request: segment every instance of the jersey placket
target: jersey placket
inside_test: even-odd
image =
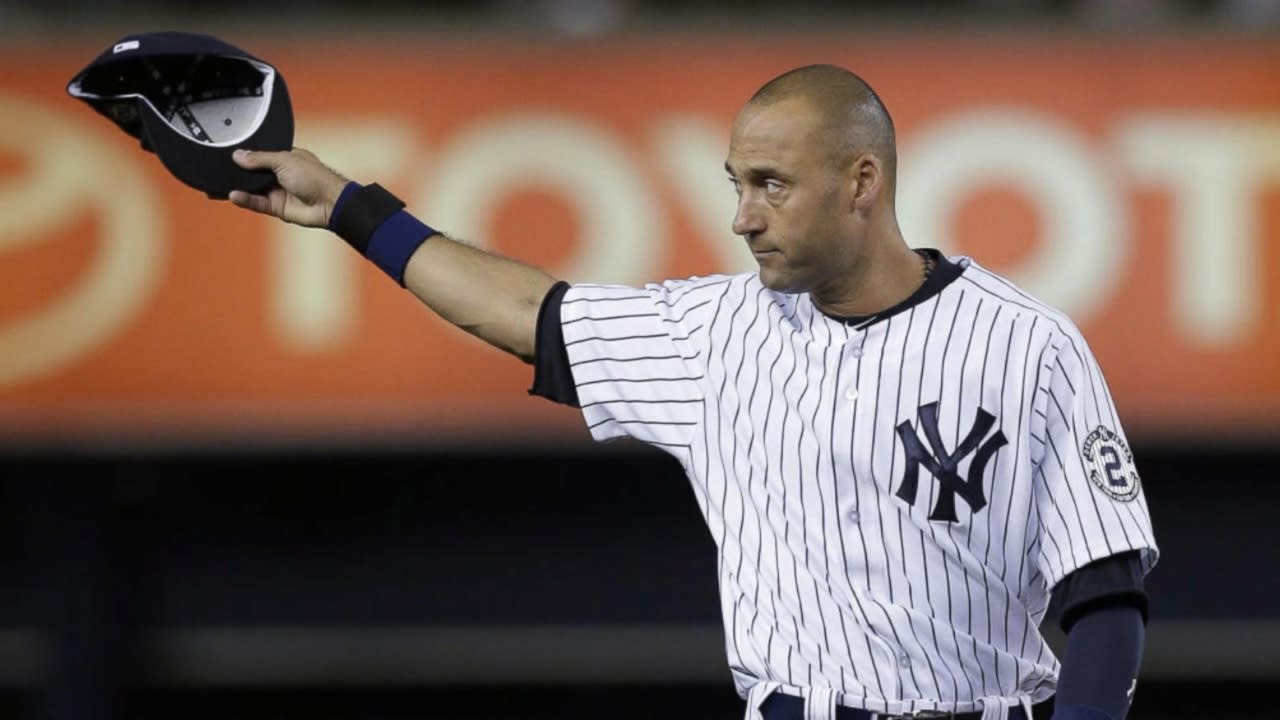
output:
[[[838,565],[845,581],[843,585],[855,602],[859,628],[866,638],[866,649],[876,673],[876,678],[860,678],[863,684],[888,700],[898,699],[901,693],[899,652],[877,632],[873,615],[881,611],[869,596],[867,583],[874,562],[868,545],[867,523],[875,524],[874,488],[858,475],[856,435],[864,431],[859,424],[873,422],[867,400],[874,396],[874,377],[867,369],[865,360],[867,332],[841,324],[833,329],[833,342],[841,346],[832,371],[837,380],[832,406],[831,442],[832,446],[831,473],[835,486],[837,537]]]
[[[859,537],[866,549],[863,603],[868,609],[872,633],[881,643],[887,656],[884,662],[892,669],[896,684],[892,691],[893,698],[909,703],[923,694],[918,673],[933,673],[918,663],[918,655],[924,648],[909,619],[900,614],[901,609],[894,605],[892,571],[886,547],[900,547],[896,531],[885,519],[896,516],[898,509],[894,504],[892,479],[882,475],[892,466],[887,460],[895,453],[894,427],[900,369],[894,362],[885,363],[885,354],[893,356],[894,348],[906,344],[904,318],[900,316],[851,330],[845,356],[857,364],[848,366],[851,371],[846,381],[857,384],[857,399],[852,402],[856,424],[850,429],[850,480],[856,482]],[[910,647],[917,648],[914,658]]]

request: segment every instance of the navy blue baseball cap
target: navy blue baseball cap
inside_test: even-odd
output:
[[[128,35],[100,54],[71,80],[66,91],[92,107],[141,142],[143,148],[156,154],[167,169],[182,182],[215,198],[225,199],[232,189],[261,193],[276,183],[273,173],[265,170],[246,170],[233,163],[232,152],[237,149],[279,151],[292,149],[294,126],[291,103],[283,76],[270,64],[213,36],[178,32],[159,32]]]

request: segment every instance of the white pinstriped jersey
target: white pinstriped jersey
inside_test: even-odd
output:
[[[576,284],[564,296],[560,321],[584,417],[597,441],[627,435],[662,448],[682,462],[719,552],[719,582],[729,664],[739,693],[754,702],[773,690],[891,714],[936,710],[971,712],[1046,699],[1054,690],[1059,665],[1038,629],[1055,583],[1092,560],[1139,549],[1145,571],[1157,556],[1146,504],[1109,392],[1090,350],[1073,323],[967,258],[957,257],[962,273],[939,292],[912,307],[860,326],[823,315],[807,296],[769,291],[754,273],[670,281],[641,288]]]

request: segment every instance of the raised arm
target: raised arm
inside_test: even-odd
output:
[[[557,280],[537,268],[460,243],[436,233],[413,250],[403,271],[403,285],[444,319],[496,347],[532,363],[534,354],[537,316],[542,300]],[[230,200],[238,206],[306,227],[328,228],[335,204],[349,181],[319,161],[311,152],[298,148],[290,152],[236,152],[236,162],[249,169],[269,169],[276,174],[279,186],[264,196],[232,191]],[[390,242],[421,241],[423,237],[395,237]]]

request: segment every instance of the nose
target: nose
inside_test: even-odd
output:
[[[736,212],[731,229],[736,235],[747,237],[762,232],[766,227],[764,215],[757,201],[749,191],[743,191],[738,200]]]

